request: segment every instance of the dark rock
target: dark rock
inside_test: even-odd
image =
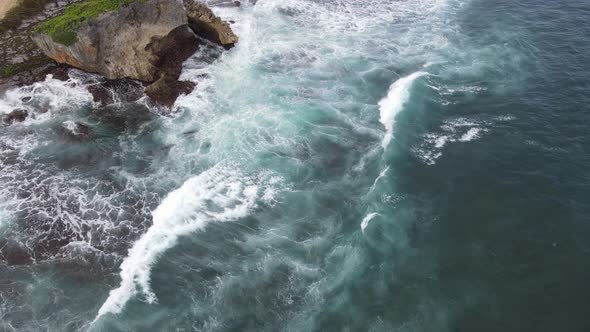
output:
[[[2,254],[8,265],[27,265],[32,263],[31,251],[25,247],[21,244],[14,241],[9,241],[2,249]]]
[[[126,111],[122,113],[120,107],[104,107],[94,108],[92,111],[93,117],[100,119],[101,125],[117,132],[121,133],[127,130],[131,130],[132,131],[137,130],[144,124],[155,119],[156,115],[147,107],[142,103],[131,103],[125,107]]]
[[[112,80],[105,79],[104,81],[87,86],[87,90],[92,94],[94,102],[105,106],[121,102],[126,103],[134,102],[143,97],[143,90],[144,88],[142,83],[138,81],[128,79]]]
[[[195,83],[184,81],[178,81],[182,68],[182,63],[198,49],[198,39],[194,32],[186,26],[181,26],[171,32],[164,38],[155,41],[148,46],[154,48],[153,52],[159,60],[155,65],[161,70],[159,79],[145,88],[145,94],[149,97],[156,103],[164,106],[171,107],[179,95],[189,93],[194,89]]]
[[[70,77],[69,76],[69,70],[72,68],[67,65],[62,65],[57,65],[47,69],[46,71],[41,74],[42,75],[46,75],[51,74],[53,78],[59,80],[63,81],[67,81]]]
[[[21,98],[21,100],[23,103],[27,103],[32,100],[32,97],[31,96],[28,96]]]
[[[2,117],[2,121],[6,124],[10,124],[9,125],[17,122],[21,122],[25,121],[28,115],[29,114],[27,110],[23,109],[16,109],[5,115]]]
[[[179,95],[184,94],[189,94],[195,88],[195,83],[187,81],[179,81],[173,76],[165,73],[160,79],[145,88],[145,94],[149,97],[156,103],[164,106],[171,107]]]
[[[182,135],[189,136],[190,136],[199,132],[199,129],[193,129],[189,130],[182,132]]]
[[[159,79],[164,73],[178,78],[181,74],[183,62],[195,53],[199,46],[199,40],[195,33],[185,25],[176,28],[163,38],[155,39],[146,47],[154,54],[155,58],[154,64],[158,71],[156,75]]]
[[[65,81],[69,79],[68,71],[71,67],[64,65],[59,65],[54,63],[52,64],[46,64],[24,71],[18,73],[8,78],[0,79],[0,95],[13,88],[32,84],[39,81],[43,81],[50,73],[54,79]]]

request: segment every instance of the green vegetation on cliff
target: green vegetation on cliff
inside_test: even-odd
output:
[[[123,5],[126,5],[136,1],[144,3],[149,0],[87,0],[83,2],[70,5],[65,8],[63,15],[53,18],[38,25],[33,32],[38,33],[44,33],[50,36],[56,42],[68,46],[74,44],[77,40],[75,29],[88,22],[89,19],[97,17],[106,12],[117,10]]]

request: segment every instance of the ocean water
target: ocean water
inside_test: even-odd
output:
[[[24,107],[33,115],[23,123],[0,127],[0,331],[589,331],[590,296],[590,68],[590,2],[579,0],[550,1],[416,0],[260,0],[255,4],[243,3],[241,8],[213,8],[223,18],[230,20],[241,41],[228,53],[211,46],[201,48],[184,66],[183,78],[197,82],[196,91],[179,99],[171,113],[149,107],[143,100],[133,103],[118,101],[105,107],[94,105],[86,88],[98,78],[72,69],[69,82],[52,79],[9,91],[0,100],[0,113]],[[73,121],[90,126],[95,138],[78,140],[67,133]]]

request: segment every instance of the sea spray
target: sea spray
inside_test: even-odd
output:
[[[415,80],[420,77],[427,75],[429,74],[427,72],[419,71],[397,80],[390,87],[387,96],[379,102],[380,114],[380,121],[384,126],[386,130],[385,136],[383,137],[382,146],[385,150],[393,137],[395,119],[398,113],[402,111],[404,106],[408,102],[410,95],[410,90]]]
[[[158,299],[150,287],[151,269],[161,254],[174,245],[180,236],[189,234],[203,228],[209,222],[215,221],[219,222],[235,220],[245,217],[261,202],[268,204],[273,202],[280,186],[282,179],[269,172],[261,172],[254,176],[246,176],[242,174],[233,167],[217,165],[195,177],[190,178],[179,188],[168,195],[153,213],[153,224],[145,234],[134,244],[120,268],[121,283],[119,288],[112,290],[109,296],[100,309],[95,320],[108,313],[119,313],[130,299],[137,294],[142,294],[148,303],[155,303]]]

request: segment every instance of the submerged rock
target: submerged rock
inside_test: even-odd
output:
[[[238,40],[227,22],[220,19],[204,4],[188,0],[179,1],[163,0],[122,0],[116,5],[105,5],[103,0],[89,0],[66,7],[64,15],[42,23],[35,30],[34,41],[45,54],[59,63],[65,63],[83,70],[100,74],[111,80],[128,78],[142,81],[148,84],[155,83],[147,88],[148,95],[157,102],[166,105],[172,105],[178,95],[187,91],[188,84],[177,82],[182,68],[182,63],[196,51],[199,45],[198,36],[218,44],[227,49],[232,47]]]
[[[27,110],[23,109],[16,109],[6,114],[2,117],[2,122],[9,125],[17,122],[21,122],[25,121],[29,114]]]
[[[27,265],[33,262],[32,254],[31,250],[21,243],[12,239],[8,240],[3,239],[0,243],[2,250],[0,254],[0,261],[4,261],[8,265]]]
[[[61,126],[63,132],[66,137],[72,140],[82,141],[89,140],[95,138],[95,134],[89,126],[79,122],[69,120],[63,122]]]
[[[104,106],[120,103],[128,103],[137,101],[144,96],[144,88],[141,82],[134,80],[127,79],[113,80],[104,79],[98,83],[87,86],[87,90],[92,94],[94,102]]]

